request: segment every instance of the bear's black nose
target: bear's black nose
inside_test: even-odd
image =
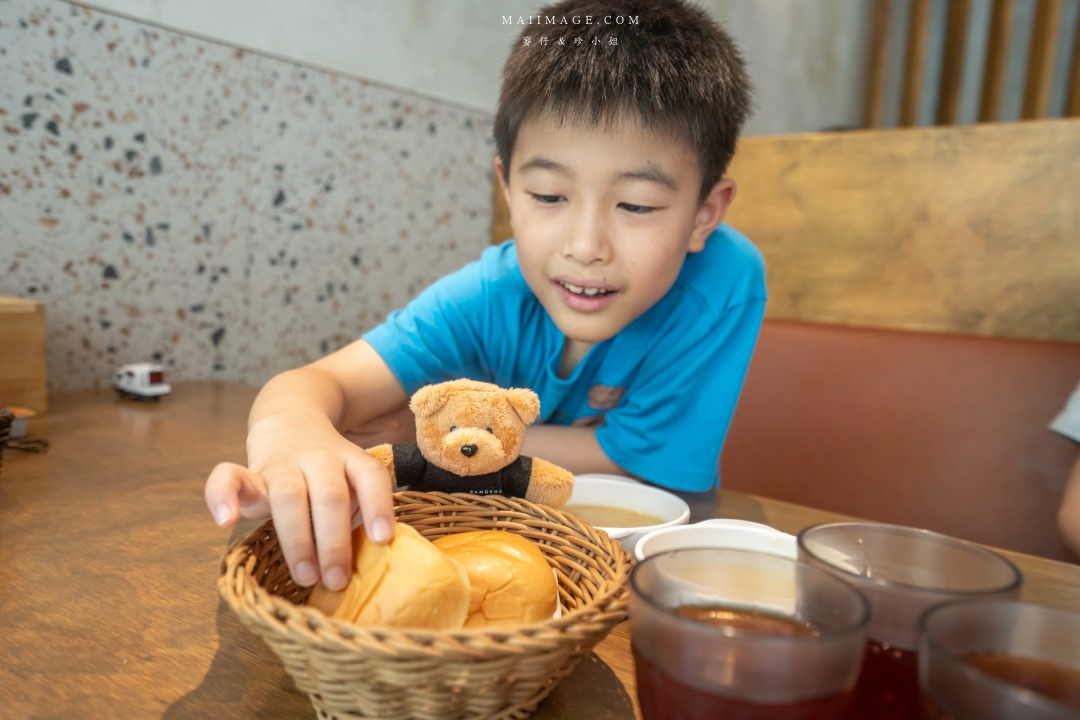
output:
[[[471,457],[477,453],[478,447],[474,444],[466,444],[461,447],[461,453],[467,457]]]

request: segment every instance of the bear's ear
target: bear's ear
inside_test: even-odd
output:
[[[539,399],[536,393],[529,389],[513,388],[505,391],[504,394],[509,403],[521,418],[526,426],[530,425],[539,415],[540,407]]]
[[[421,388],[413,394],[409,407],[416,417],[426,418],[432,416],[443,407],[448,400],[446,388],[439,385],[428,385]]]

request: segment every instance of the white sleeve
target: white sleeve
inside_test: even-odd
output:
[[[1050,425],[1050,429],[1080,444],[1080,385],[1071,396],[1063,411],[1058,415]]]

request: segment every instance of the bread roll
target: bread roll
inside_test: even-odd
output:
[[[354,574],[343,591],[330,591],[320,582],[314,587],[307,604],[335,618],[361,625],[457,630],[462,627],[468,613],[470,598],[469,581],[465,569],[407,524],[398,522],[393,540],[388,544],[378,544],[367,539],[362,526],[353,531]]]
[[[510,626],[547,620],[553,617],[557,603],[557,588],[552,570],[538,547],[528,539],[509,532],[495,531],[475,531],[443,536],[434,541],[434,545],[465,567],[471,588],[471,596],[464,628]]]

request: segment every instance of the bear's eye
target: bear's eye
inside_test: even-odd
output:
[[[488,433],[493,433],[493,431],[491,427],[487,427],[486,429]]]
[[[452,426],[449,428],[449,432],[452,432],[456,430],[456,426]]]

